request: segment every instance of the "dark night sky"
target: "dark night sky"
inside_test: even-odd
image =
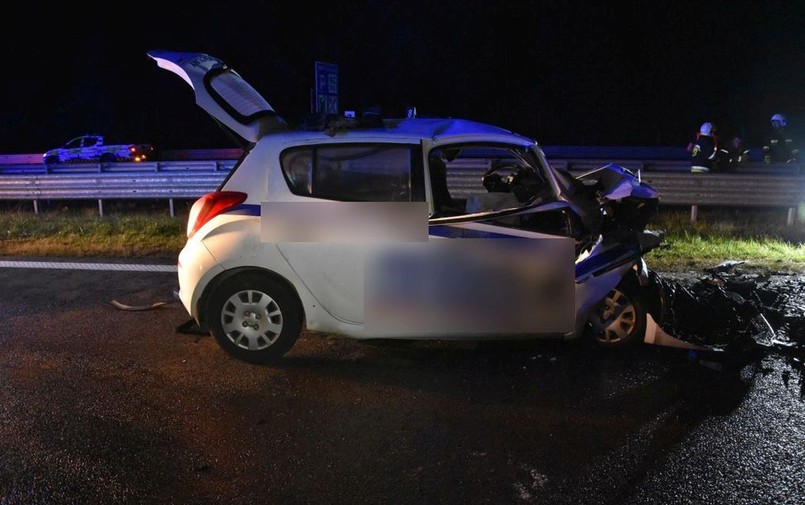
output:
[[[301,1],[199,2],[120,2],[107,9],[88,4],[55,7],[30,1],[6,15],[0,35],[5,60],[0,112],[0,153],[39,153],[81,133],[98,132],[124,142],[151,142],[167,149],[235,146],[233,142],[196,106],[189,87],[176,76],[158,67],[145,53],[150,49],[206,52],[224,60],[254,86],[291,123],[308,113],[315,60],[339,64],[341,107],[355,109],[379,104],[390,117],[400,114],[412,103],[422,115],[461,117],[493,123],[537,139],[542,145],[684,146],[703,120],[715,122],[721,136],[742,128],[756,146],[773,112],[785,113],[792,127],[805,126],[805,1],[755,0],[684,2],[637,1],[625,2],[443,0],[439,2],[357,0],[319,4]]]

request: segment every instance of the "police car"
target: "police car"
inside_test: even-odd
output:
[[[43,162],[47,165],[62,163],[92,163],[131,162],[141,162],[154,158],[155,146],[148,144],[105,144],[103,135],[93,134],[88,134],[71,139],[62,146],[49,150],[43,154]]]
[[[574,338],[584,335],[592,317],[596,322],[596,338],[606,345],[615,346],[641,340],[646,332],[647,309],[633,297],[631,275],[640,257],[609,250],[605,262],[590,252],[599,246],[603,201],[610,216],[635,193],[641,201],[627,223],[639,229],[659,195],[617,166],[585,182],[551,166],[535,140],[492,125],[461,119],[427,118],[329,117],[316,127],[291,127],[252,86],[222,60],[203,53],[149,51],[158,66],[179,76],[194,89],[196,103],[243,141],[244,154],[218,189],[194,202],[187,221],[187,241],[178,258],[179,300],[201,327],[211,332],[222,349],[239,359],[262,363],[274,361],[290,350],[303,330],[358,338],[477,338],[545,337]],[[581,256],[588,258],[581,268],[577,262]]]

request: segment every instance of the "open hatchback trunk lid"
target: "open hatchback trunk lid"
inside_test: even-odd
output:
[[[219,59],[202,53],[176,52],[153,50],[147,53],[159,66],[176,74],[191,86],[195,93],[196,103],[214,118],[222,123],[247,142],[253,143],[265,134],[284,129],[285,125],[284,121],[261,95],[236,72]]]

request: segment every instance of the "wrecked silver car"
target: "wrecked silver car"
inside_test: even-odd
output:
[[[273,361],[289,351],[303,329],[361,339],[388,338],[404,339],[591,338],[601,346],[616,347],[642,342],[690,345],[661,330],[664,311],[662,287],[642,257],[662,243],[662,234],[645,229],[657,209],[660,194],[629,171],[611,164],[578,176],[550,165],[536,141],[489,124],[450,118],[323,117],[299,126],[290,125],[240,75],[217,58],[205,54],[151,51],[148,56],[193,87],[197,104],[243,141],[244,154],[220,188],[195,202],[187,224],[187,242],[179,256],[179,299],[200,327],[211,332],[221,347],[236,358],[257,362]]]

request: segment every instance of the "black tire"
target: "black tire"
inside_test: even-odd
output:
[[[115,155],[109,153],[105,153],[100,156],[100,163],[112,163],[116,161],[117,159]]]
[[[630,347],[642,342],[645,337],[647,318],[647,312],[645,304],[640,296],[639,284],[635,274],[630,272],[624,278],[594,309],[590,315],[588,322],[590,335],[596,344],[605,348],[617,348]]]
[[[289,351],[300,334],[302,322],[302,308],[296,294],[283,283],[268,276],[252,273],[242,273],[225,281],[214,290],[207,305],[206,322],[219,346],[232,356],[243,361],[265,364],[277,361]]]
[[[45,164],[48,165],[55,165],[60,163],[59,157],[55,155],[50,155],[45,158]]]

